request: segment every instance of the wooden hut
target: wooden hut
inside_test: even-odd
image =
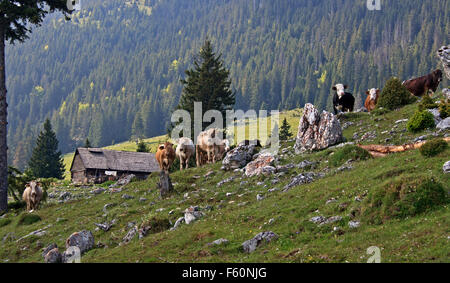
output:
[[[160,169],[154,154],[150,153],[130,152],[109,150],[98,148],[78,148],[75,153],[70,170],[71,174],[72,182],[77,183],[102,183],[108,180],[116,180],[125,175],[133,174],[140,178],[146,178],[151,172],[159,172]]]

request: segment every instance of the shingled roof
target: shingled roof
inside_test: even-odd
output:
[[[88,169],[95,169],[117,171],[139,172],[148,173],[160,171],[159,167],[154,154],[150,153],[119,151],[109,150],[98,148],[77,148],[74,158],[79,154],[85,168]]]

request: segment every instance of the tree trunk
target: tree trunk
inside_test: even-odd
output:
[[[160,197],[163,198],[170,194],[173,190],[173,187],[169,174],[162,170],[160,173],[160,180],[157,185],[160,191]]]
[[[7,210],[7,190],[8,192],[7,171],[8,166],[7,163],[7,101],[6,96],[7,92],[6,85],[5,62],[5,30],[0,23],[0,213]]]

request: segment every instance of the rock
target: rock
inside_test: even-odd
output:
[[[282,172],[286,173],[290,170],[296,167],[295,166],[295,165],[291,163],[289,164],[288,164],[281,166],[276,166],[276,171],[280,173]]]
[[[257,147],[257,143],[246,143],[244,142],[239,144],[236,148],[228,152],[222,162],[223,166],[222,167],[223,170],[233,170],[245,167],[248,163],[252,161],[252,159]]]
[[[447,161],[443,166],[443,172],[446,173],[450,173],[450,161]]]
[[[448,46],[443,46],[437,51],[437,55],[442,64],[444,71],[444,72],[449,80],[450,78],[450,45],[446,45]]]
[[[204,178],[208,178],[215,174],[215,172],[214,171],[211,171],[207,172],[204,176]]]
[[[54,249],[58,247],[57,246],[56,243],[53,243],[51,244],[44,249],[42,253],[42,257],[46,257],[45,256],[49,251]]]
[[[18,239],[16,242],[18,242],[22,240],[31,236],[35,236],[40,237],[44,236],[47,232],[46,229],[47,229],[53,225],[50,224],[45,227],[32,232]]]
[[[209,245],[218,245],[227,244],[230,242],[226,239],[223,238],[216,240],[208,244]]]
[[[79,248],[81,254],[93,248],[95,244],[93,233],[89,231],[84,230],[82,231],[73,233],[66,241],[66,250],[70,247],[75,246]]]
[[[301,162],[297,165],[297,168],[302,169],[314,169],[317,163],[318,162],[313,162],[306,160],[305,160]]]
[[[172,229],[172,230],[175,229],[184,222],[185,222],[185,218],[184,217],[180,217],[175,223]]]
[[[98,188],[92,191],[91,192],[95,195],[97,195],[102,193],[106,191],[106,189],[102,188]]]
[[[217,182],[217,187],[219,187],[226,183],[227,183],[231,182],[237,178],[236,176],[233,176],[228,178],[224,180],[223,180],[218,183]]]
[[[427,111],[431,113],[434,117],[434,120],[436,125],[440,123],[442,120],[442,118],[440,116],[439,110],[436,108],[432,109],[427,109]],[[435,106],[438,107],[438,105]]]
[[[191,222],[195,221],[200,218],[204,216],[204,214],[200,211],[199,210],[198,206],[192,207],[191,205],[191,207],[185,210],[185,212],[184,219],[186,224],[190,224]]]
[[[436,125],[436,128],[440,130],[445,130],[450,128],[450,117],[447,117],[447,118],[443,120]]]
[[[138,230],[138,228],[139,227],[135,226],[131,228],[125,236],[122,241],[122,244],[128,244],[135,236]]]
[[[349,165],[344,165],[336,169],[336,173],[337,172],[349,171],[353,169],[353,166]]]
[[[259,194],[257,196],[257,201],[261,201],[265,199],[265,197],[263,195]]]
[[[274,192],[279,190],[279,188],[275,187],[276,188],[272,188],[268,190],[269,193]]]
[[[402,120],[398,120],[394,123],[397,124],[404,123],[408,122],[408,119],[400,119]]]
[[[316,176],[319,176],[312,172],[308,172],[306,173],[302,173],[293,178],[290,183],[283,188],[283,192],[287,192],[288,191],[292,188],[299,185],[306,184],[310,183],[314,181]]]
[[[274,162],[274,156],[270,153],[265,153],[261,154],[258,154],[258,155],[255,160],[252,161],[246,165],[245,170],[245,175],[248,177],[263,175],[267,176],[271,174],[275,173],[276,169],[272,166]]]
[[[360,226],[360,222],[358,221],[350,221],[348,224],[350,228],[358,228]]]
[[[331,217],[327,219],[322,223],[319,225],[322,225],[334,223],[342,220],[343,218],[340,216],[335,216]]]
[[[300,119],[296,141],[294,148],[297,155],[307,151],[320,150],[339,143],[343,141],[342,130],[339,120],[331,113],[324,111],[320,114],[318,110],[311,104],[307,103],[304,109],[303,115]]]
[[[327,200],[325,204],[327,205],[333,203],[337,201],[335,198],[330,198],[332,199]]]
[[[315,216],[317,217],[313,217],[309,220],[312,222],[316,224],[319,224],[325,222],[325,220],[327,219],[322,216]]]
[[[57,247],[52,249],[45,254],[44,259],[45,263],[60,263],[63,261],[63,257],[58,248]]]
[[[106,232],[110,230],[111,227],[115,224],[117,220],[115,219],[114,218],[111,222],[107,222],[98,224],[99,223],[95,223],[93,224],[102,230]]]
[[[127,194],[123,194],[122,197],[122,199],[129,200],[134,198],[134,197]]]
[[[445,88],[442,90],[442,94],[443,93],[445,98],[448,100],[450,100],[450,90],[449,88]]]
[[[145,198],[141,197],[139,200],[139,202],[145,202],[148,200]]]
[[[115,204],[109,203],[111,204],[105,204],[103,208],[103,212],[106,213],[107,213],[107,211],[108,209],[113,207],[117,205]]]
[[[271,242],[272,240],[276,240],[278,237],[278,235],[271,231],[267,231],[269,232],[262,232],[258,234],[253,238],[244,242],[242,245],[243,249],[246,253],[250,253],[256,250],[256,248],[262,245],[262,244]]]
[[[62,193],[59,197],[59,200],[66,201],[70,200],[72,197],[71,193],[67,192]]]
[[[134,174],[131,174],[123,176],[117,181],[116,186],[125,186],[129,184],[132,180],[132,179],[136,177]]]

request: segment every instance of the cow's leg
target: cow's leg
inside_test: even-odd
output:
[[[201,155],[200,150],[198,144],[196,147],[196,161],[197,167],[200,167],[200,163]]]
[[[185,168],[188,169],[189,168],[189,164],[190,156],[188,156],[185,161],[186,165]]]
[[[183,169],[183,159],[180,155],[179,161],[180,159],[180,171],[184,170]]]

